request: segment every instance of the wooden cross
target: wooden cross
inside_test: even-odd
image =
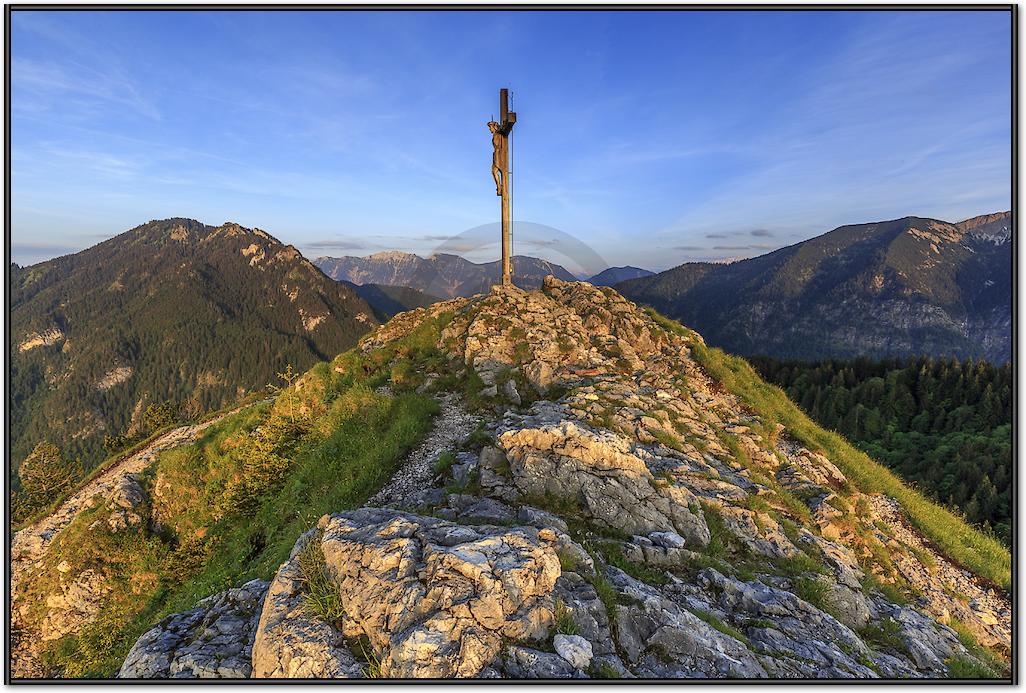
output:
[[[512,223],[509,154],[509,137],[516,120],[516,113],[508,110],[508,89],[502,88],[500,92],[500,120],[489,122],[489,128],[493,134],[493,155],[492,172],[496,185],[496,192],[501,198],[502,258],[502,285],[510,285],[512,281],[511,246],[511,229]]]

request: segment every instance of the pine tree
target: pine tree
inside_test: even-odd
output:
[[[79,475],[78,464],[65,462],[57,445],[44,441],[39,443],[18,467],[18,473],[21,489],[29,504],[34,507],[42,507],[52,502],[73,486]]]

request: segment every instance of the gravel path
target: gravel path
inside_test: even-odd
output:
[[[403,506],[411,504],[413,496],[431,487],[435,476],[432,465],[441,453],[454,448],[476,429],[482,418],[466,411],[456,395],[446,393],[437,397],[441,411],[435,416],[433,429],[419,446],[410,452],[403,464],[384,487],[367,502],[366,506]]]

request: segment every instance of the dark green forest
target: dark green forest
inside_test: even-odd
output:
[[[28,267],[11,266],[10,450],[13,470],[41,442],[56,444],[65,460],[78,460],[86,473],[111,452],[104,439],[136,439],[149,433],[142,420],[148,407],[172,401],[188,421],[277,381],[275,376],[288,365],[303,370],[346,349],[375,324],[371,308],[349,287],[329,279],[294,250],[264,232],[229,223],[215,228],[186,218],[149,222],[83,251]],[[47,343],[39,342],[39,334],[56,335]]]
[[[972,522],[990,531],[1010,545],[1011,520],[1012,424],[1013,379],[1011,365],[995,366],[983,361],[921,358],[875,361],[864,359],[845,361],[832,360],[810,363],[752,357],[750,361],[765,379],[781,387],[816,422],[839,433],[939,501],[963,513]]]

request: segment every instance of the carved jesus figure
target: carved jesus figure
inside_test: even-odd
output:
[[[491,170],[496,186],[496,195],[501,197],[503,184],[502,178],[504,174],[505,168],[503,157],[503,136],[499,129],[499,123],[495,121],[490,121],[487,126],[492,133],[493,153],[493,157]]]

